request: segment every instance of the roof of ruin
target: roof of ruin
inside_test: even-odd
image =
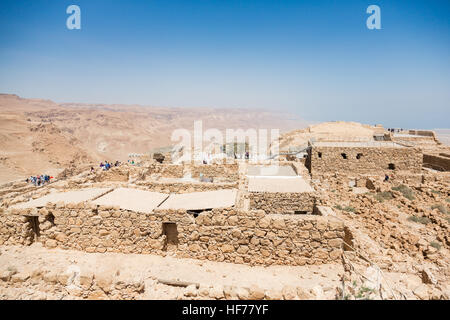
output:
[[[43,207],[49,203],[56,203],[60,202],[69,203],[78,203],[91,200],[96,198],[106,193],[112,189],[110,188],[89,188],[87,189],[74,190],[65,192],[51,193],[40,198],[39,198],[15,205],[11,208],[19,209],[30,208]]]
[[[163,209],[177,209],[196,210],[231,207],[235,205],[237,196],[237,189],[227,189],[225,190],[219,190],[213,191],[199,192],[180,194],[173,194],[158,208]]]
[[[122,209],[129,210],[137,212],[150,213],[165,200],[170,196],[167,194],[136,189],[130,188],[119,188],[97,199],[93,202],[98,205],[111,206],[118,206]]]
[[[295,193],[308,192],[313,192],[314,190],[303,178],[299,176],[293,177],[249,177],[248,190],[250,192],[269,192],[273,193],[277,192],[284,193],[297,192]]]

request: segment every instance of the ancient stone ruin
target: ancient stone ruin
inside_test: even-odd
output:
[[[170,163],[170,154],[156,153],[156,158],[148,157],[133,164],[128,163],[108,170],[88,170],[65,175],[55,182],[39,189],[18,182],[2,186],[0,191],[3,201],[0,210],[0,246],[8,248],[40,245],[44,250],[59,250],[99,255],[118,254],[150,255],[251,267],[302,267],[321,268],[330,265],[341,269],[338,282],[326,296],[342,299],[347,295],[358,296],[362,287],[370,297],[397,299],[400,292],[408,298],[448,298],[446,289],[447,271],[436,272],[447,266],[446,255],[449,246],[448,225],[449,181],[446,149],[423,149],[423,140],[436,139],[417,135],[399,136],[383,133],[368,141],[310,140],[307,146],[279,157],[251,163],[245,159],[230,159],[226,162],[205,164],[193,162]],[[214,286],[202,290],[202,285],[179,280],[157,278],[155,284],[184,288],[177,293],[181,298],[244,299],[284,299],[324,297],[320,290],[283,287],[276,291],[247,286],[231,289]],[[146,287],[140,281],[104,279],[102,275],[83,274],[83,284],[68,293],[81,298],[98,298],[137,299],[143,296]],[[430,269],[419,270],[425,282],[408,291],[389,291],[379,275],[374,278],[380,268],[386,272],[411,271],[411,252],[420,263],[428,263]],[[49,284],[63,293],[67,278],[50,277],[47,271],[34,271],[29,274],[6,269],[0,277],[5,283],[26,284],[31,279]],[[364,279],[355,275],[357,266],[370,273]],[[345,287],[345,283],[359,283],[360,288]]]

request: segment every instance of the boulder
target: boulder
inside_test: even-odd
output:
[[[252,300],[260,300],[264,299],[265,295],[265,293],[263,289],[256,285],[252,285],[249,289],[249,299]]]

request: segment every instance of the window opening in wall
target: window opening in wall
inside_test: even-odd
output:
[[[395,164],[391,163],[388,164],[388,169],[391,170],[395,170],[396,166],[395,168]]]
[[[191,214],[195,217],[193,218],[197,218],[200,213],[207,211],[212,211],[212,209],[197,209],[193,210],[187,210],[188,215],[189,214]]]
[[[343,159],[347,159],[347,157],[346,153],[341,153],[341,155]]]
[[[361,159],[363,155],[362,153],[358,153],[356,157],[356,159]]]
[[[318,158],[322,158],[322,152],[318,152]]]
[[[165,250],[179,246],[178,245],[178,237],[177,224],[172,222],[164,222],[162,225],[163,235],[167,236],[166,237],[166,238],[163,250]]]

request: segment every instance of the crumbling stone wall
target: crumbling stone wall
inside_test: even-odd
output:
[[[317,176],[331,174],[338,172],[352,174],[364,173],[383,174],[390,171],[390,164],[394,165],[396,171],[408,171],[420,174],[422,166],[422,154],[420,149],[404,147],[405,148],[385,147],[334,147],[314,146],[308,150],[308,155],[307,166],[313,176]]]
[[[16,232],[25,226],[21,219],[24,215],[38,214],[41,228],[39,241],[49,248],[73,249],[89,252],[114,252],[147,254],[151,253],[162,254],[167,248],[167,237],[163,232],[163,223],[176,223],[178,247],[169,249],[175,251],[177,256],[182,257],[258,265],[296,265],[329,263],[340,259],[342,251],[341,246],[344,235],[344,224],[333,217],[297,215],[266,215],[262,210],[254,211],[246,211],[234,209],[216,209],[200,213],[197,217],[182,210],[156,210],[152,213],[138,213],[120,209],[116,207],[105,207],[87,203],[64,205],[60,203],[39,209],[10,210],[8,218],[11,223],[2,229],[3,244],[26,244],[22,234]],[[53,224],[49,217],[54,216]]]
[[[258,192],[251,192],[247,195],[250,200],[250,209],[257,210],[263,210],[269,214],[293,214],[297,211],[312,213],[315,202],[315,197],[312,192],[292,193],[280,193]]]
[[[0,212],[0,245],[7,244],[12,244],[29,245],[33,242],[34,238],[30,222],[28,220],[27,216],[23,215],[8,214],[5,212]]]

